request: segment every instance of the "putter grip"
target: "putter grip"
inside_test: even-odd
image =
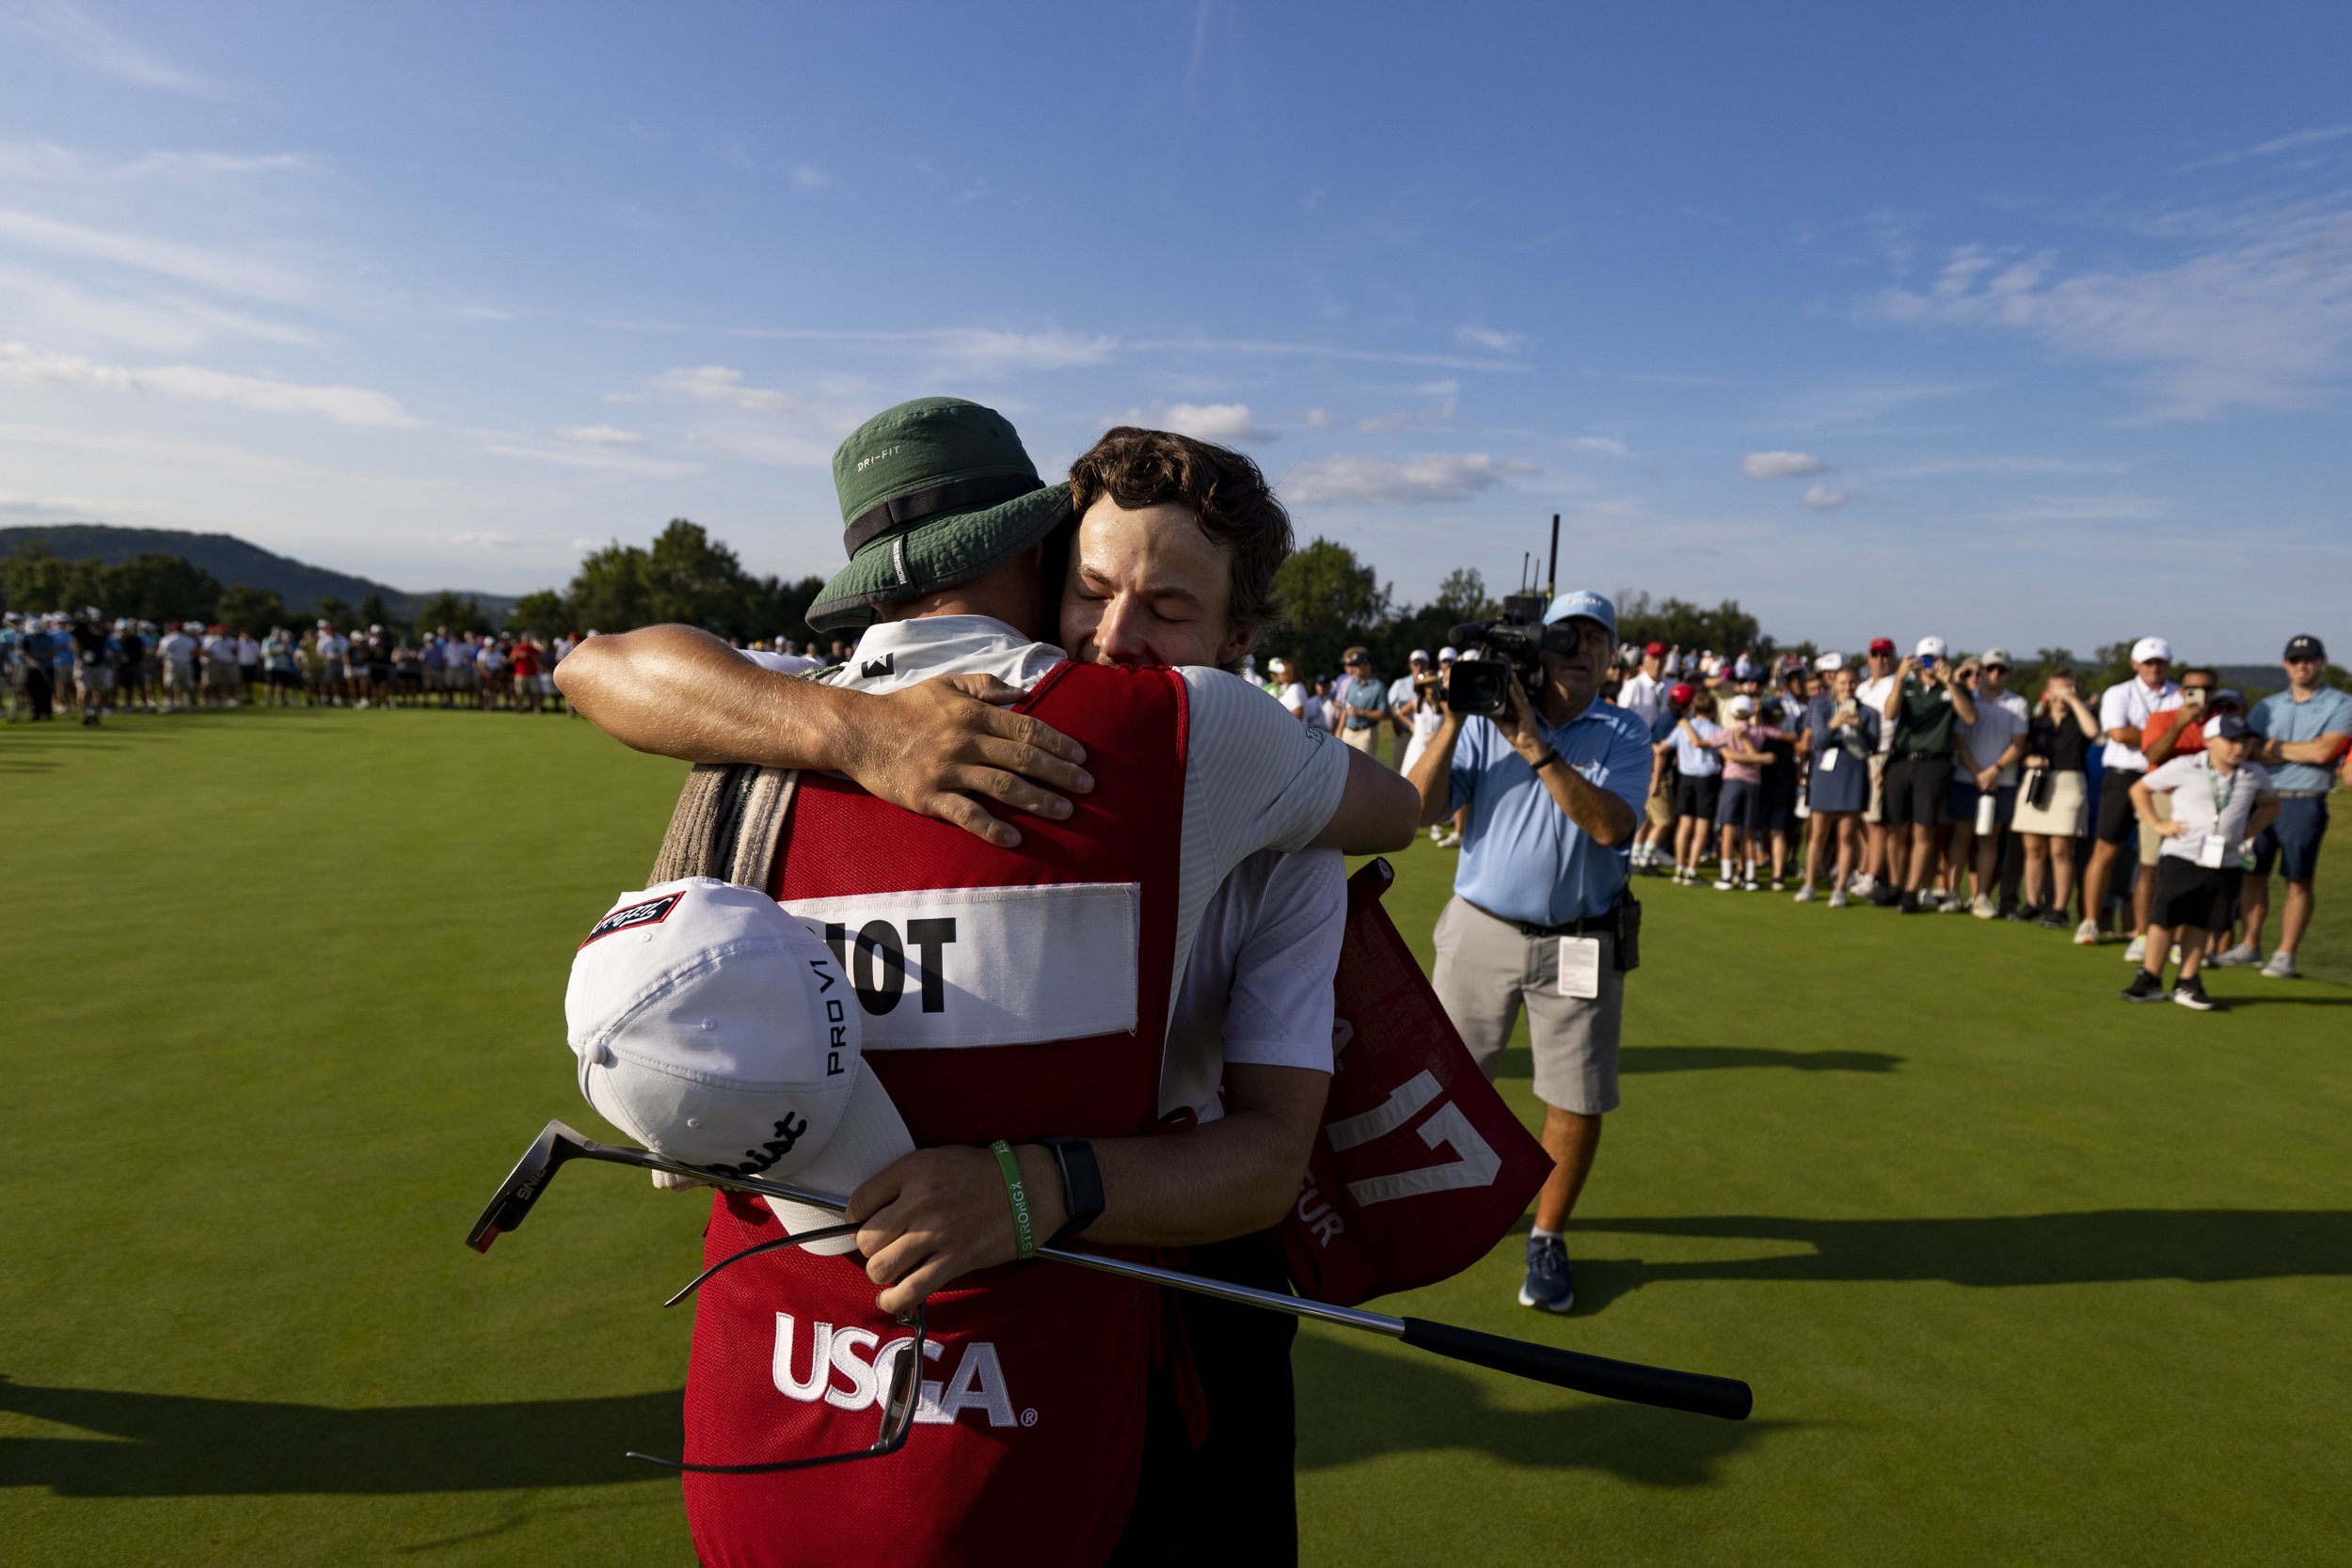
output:
[[[1753,1395],[1748,1384],[1738,1380],[1629,1363],[1492,1335],[1450,1324],[1405,1317],[1402,1339],[1407,1345],[1501,1371],[1601,1397],[1736,1420],[1745,1419],[1752,1410]]]

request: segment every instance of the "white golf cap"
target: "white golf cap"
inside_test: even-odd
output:
[[[1430,661],[1430,655],[1426,650],[1419,649],[1413,649],[1408,656],[1408,662],[1416,662],[1426,663]]]
[[[697,877],[624,895],[596,924],[575,956],[565,1000],[567,1040],[578,1057],[580,1090],[598,1112],[657,1153],[733,1175],[764,1175],[818,1192],[843,1196],[915,1147],[885,1090],[861,1059],[861,1007],[825,943],[758,889]],[[771,1200],[793,1231],[838,1222],[830,1212]],[[845,1253],[855,1243],[846,1236],[813,1249]]]
[[[1754,699],[1744,694],[1732,696],[1727,705],[1727,712],[1734,717],[1744,717],[1753,713],[1755,709]]]
[[[1915,657],[1933,657],[1939,659],[1947,657],[1947,648],[1944,640],[1933,635],[1919,639],[1915,648]]]
[[[1979,657],[1979,663],[1987,667],[1998,666],[2005,669],[2014,667],[2014,660],[2007,649],[1996,647],[1986,649]]]
[[[2137,640],[2130,654],[2134,664],[2154,660],[2160,660],[2169,663],[2172,659],[2172,652],[2168,641],[2160,637],[2150,636]]]
[[[1437,656],[1439,662],[1449,662],[1456,660],[1459,657],[1456,649],[1449,645],[1441,647],[1438,651]]]
[[[1820,673],[1834,673],[1844,667],[1844,659],[1841,652],[1834,650],[1820,655],[1814,662],[1814,669]]]

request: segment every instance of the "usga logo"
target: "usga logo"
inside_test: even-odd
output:
[[[772,1364],[773,1385],[787,1397],[804,1402],[822,1402],[850,1413],[874,1407],[881,1399],[894,1357],[904,1353],[914,1337],[904,1335],[885,1342],[868,1329],[815,1322],[805,1348],[797,1346],[796,1322],[791,1314],[778,1312]],[[952,1424],[966,1409],[983,1412],[991,1428],[1035,1425],[1035,1410],[1015,1411],[1007,1390],[995,1345],[988,1340],[965,1341],[960,1361],[946,1381],[924,1379],[914,1419],[919,1423]],[[940,1361],[946,1349],[938,1340],[926,1338],[923,1351],[927,1361]]]

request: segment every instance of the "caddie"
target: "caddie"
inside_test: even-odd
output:
[[[1161,1076],[1161,1117],[1216,1123],[1203,1137],[1152,1141],[1136,1157],[1169,1168],[1150,1180],[1184,1195],[1181,1227],[1156,1227],[1126,1240],[1186,1246],[1190,1272],[1273,1290],[1288,1287],[1287,1263],[1266,1218],[1305,1205],[1297,1180],[1333,1064],[1333,973],[1347,909],[1343,868],[1331,849],[1288,855],[1267,850],[1240,864],[1210,899],[1175,1003]],[[1068,743],[1045,727],[964,695],[980,677],[942,677],[881,694],[778,679],[795,666],[678,626],[596,639],[580,667],[558,673],[600,725],[632,746],[696,760],[838,768],[875,794],[1009,845],[1018,832],[957,790],[1033,814],[1065,804],[1018,771],[1066,784],[1066,764],[1023,739]],[[1060,577],[1058,640],[1081,662],[1244,667],[1257,633],[1277,612],[1271,582],[1292,541],[1287,514],[1247,455],[1173,433],[1118,426],[1072,465],[1073,502],[1080,515]],[[1130,1528],[1144,1530],[1155,1507],[1182,1519],[1204,1492],[1268,1564],[1295,1556],[1295,1418],[1290,1362],[1292,1320],[1186,1295],[1178,1303],[1209,1414],[1205,1441],[1170,1430],[1158,1383],[1146,1490]],[[1347,797],[1412,799],[1354,760]]]
[[[1638,961],[1639,907],[1628,891],[1626,849],[1640,821],[1654,762],[1648,727],[1597,695],[1617,641],[1614,606],[1598,593],[1578,591],[1557,596],[1544,615],[1541,641],[1542,689],[1532,699],[1513,675],[1509,707],[1500,721],[1450,711],[1411,774],[1427,824],[1467,806],[1469,815],[1453,895],[1436,926],[1433,984],[1464,1040],[1492,1080],[1523,1004],[1529,1016],[1535,1096],[1547,1108],[1541,1141],[1557,1164],[1538,1196],[1519,1304],[1562,1313],[1573,1306],[1573,1275],[1563,1240],[1564,1226],[1592,1168],[1605,1114],[1616,1108],[1624,976]]]
[[[993,1560],[1012,1538],[1039,1560],[1104,1561],[1119,1540],[1140,1460],[1143,1384],[1158,1305],[1120,1281],[1015,1268],[1024,1206],[1032,1239],[1068,1227],[1097,1243],[1183,1243],[1264,1226],[1268,1212],[1237,1223],[1216,1214],[1217,1124],[1177,1138],[1139,1137],[1163,1109],[1162,1049],[1170,1006],[1213,890],[1245,857],[1394,817],[1372,838],[1394,846],[1411,834],[1411,797],[1373,763],[1358,784],[1345,753],[1223,672],[1077,665],[1031,638],[1048,605],[1039,572],[1045,539],[1068,519],[1068,492],[1042,486],[1005,421],[975,404],[929,399],[882,415],[846,442],[834,464],[854,557],[810,614],[821,630],[872,624],[820,699],[905,695],[937,673],[988,674],[1026,695],[1022,709],[1080,742],[1096,784],[1064,817],[1029,826],[1017,847],[903,812],[839,779],[801,774],[772,886],[783,902],[838,943],[865,1010],[868,1055],[923,1148],[853,1195],[871,1284],[844,1259],[761,1257],[705,1289],[690,1398],[690,1460],[727,1463],[711,1449],[758,1444],[821,1449],[839,1408],[728,1379],[746,1354],[764,1370],[781,1349],[784,1320],[881,1335],[893,1313],[931,1291],[931,1338],[945,1356],[979,1345],[1003,1399],[950,1384],[903,1455],[854,1476],[907,1530],[884,1560]],[[818,1508],[808,1481],[786,1476],[691,1478],[689,1511],[706,1561],[761,1561],[781,1555],[872,1559],[877,1541],[850,1521],[834,1552],[799,1528]],[[710,1227],[713,1258],[776,1231],[772,1214],[728,1198]],[[612,668],[596,639],[561,666],[566,694],[602,724],[596,672]],[[699,1420],[693,1387],[735,1389],[727,1421]],[[747,1323],[772,1344],[729,1355],[730,1328]],[[770,735],[766,760],[809,767],[818,758],[776,754],[806,740]],[[1089,1141],[1050,1148],[1035,1141],[1057,1132]]]

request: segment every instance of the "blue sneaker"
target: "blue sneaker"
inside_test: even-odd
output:
[[[1563,1243],[1559,1239],[1530,1239],[1527,1249],[1527,1277],[1518,1296],[1519,1305],[1564,1314],[1571,1309],[1574,1299],[1573,1272]]]

